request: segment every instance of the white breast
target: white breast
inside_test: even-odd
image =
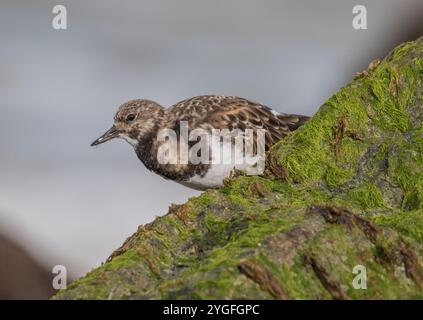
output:
[[[254,156],[247,159],[242,163],[237,163],[235,159],[243,159],[243,150],[235,147],[235,145],[229,142],[227,143],[222,143],[216,139],[212,139],[211,149],[212,161],[207,172],[204,176],[198,175],[193,176],[189,180],[178,182],[184,185],[199,190],[203,190],[211,188],[217,188],[223,186],[223,182],[225,178],[229,177],[234,170],[244,171],[248,168],[254,166],[257,161]],[[219,153],[220,149],[220,156],[218,159]],[[226,154],[226,157],[222,156]]]

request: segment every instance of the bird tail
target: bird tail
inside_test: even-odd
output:
[[[310,119],[310,117],[302,115],[290,114],[279,114],[281,115],[277,115],[278,119],[280,120],[287,125],[290,131],[293,131],[297,129]]]

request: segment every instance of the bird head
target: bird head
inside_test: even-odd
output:
[[[132,145],[136,147],[140,141],[154,131],[158,122],[163,116],[165,112],[164,108],[155,102],[143,99],[135,99],[127,102],[121,105],[115,115],[113,126],[101,136],[92,143],[91,146],[95,146],[115,138],[120,138],[125,140]]]

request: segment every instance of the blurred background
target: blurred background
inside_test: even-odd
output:
[[[312,115],[326,99],[351,80],[354,73],[365,69],[371,60],[384,57],[395,45],[423,35],[423,0],[318,0],[217,0],[209,1],[187,0],[114,1],[110,0],[36,1],[2,0],[0,4],[0,234],[0,298],[47,298],[51,293],[51,270],[54,265],[64,265],[71,277],[80,277],[99,264],[142,224],[152,221],[158,215],[165,214],[170,203],[182,203],[197,192],[161,178],[145,169],[129,145],[119,139],[97,148],[91,148],[90,143],[110,127],[117,106],[128,99],[147,98],[168,106],[188,97],[205,94],[236,95],[263,103],[279,111]],[[52,29],[52,8],[58,4],[66,5],[68,30]],[[358,4],[367,6],[367,30],[354,30],[352,8]]]

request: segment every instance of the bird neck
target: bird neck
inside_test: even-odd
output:
[[[157,124],[146,134],[139,138],[136,146],[134,146],[135,151],[138,157],[149,170],[156,171],[158,166],[157,157],[157,152],[154,150],[155,142],[157,139],[157,134],[159,129],[159,125]]]

